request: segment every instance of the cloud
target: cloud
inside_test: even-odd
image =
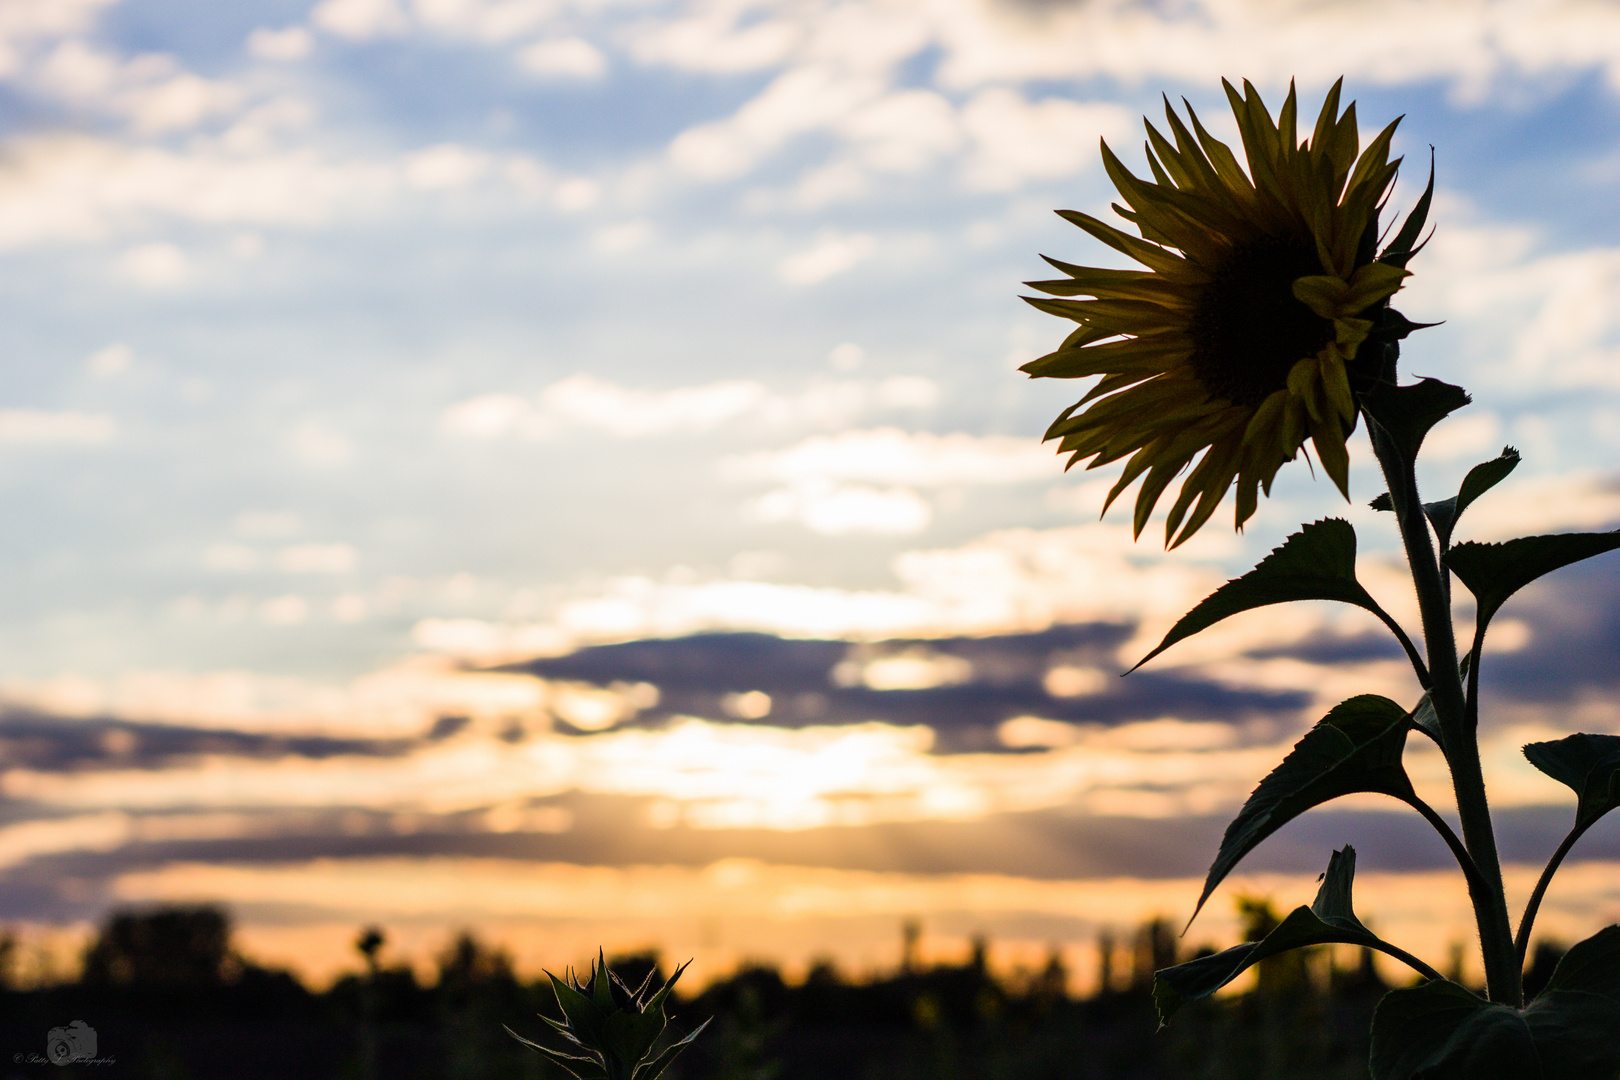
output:
[[[758,407],[767,394],[763,384],[740,380],[662,391],[630,389],[580,373],[542,390],[535,402],[510,394],[483,395],[451,407],[441,421],[446,432],[485,439],[509,433],[532,438],[550,436],[570,426],[590,428],[621,438],[654,436],[680,431],[704,431]]]
[[[572,429],[592,430],[623,439],[706,431],[745,420],[755,429],[778,431],[787,425],[840,426],[869,411],[931,409],[942,396],[938,384],[922,376],[892,376],[877,380],[814,381],[795,394],[772,393],[763,383],[751,380],[730,380],[658,391],[626,386],[581,373],[552,384],[533,398],[511,393],[488,393],[451,405],[440,417],[441,430],[458,437],[488,439],[511,436],[530,439],[554,438]],[[745,471],[753,467],[746,462],[725,468]]]
[[[822,230],[812,247],[782,260],[777,267],[780,278],[790,284],[803,285],[815,284],[849,270],[870,256],[877,242],[867,233],[846,234],[835,230]]]
[[[296,61],[308,57],[313,50],[313,37],[306,28],[293,26],[278,30],[263,28],[256,29],[247,37],[246,48],[250,55],[260,59],[282,62]]]
[[[116,423],[111,416],[73,412],[54,412],[26,409],[0,409],[0,443],[23,444],[68,444],[91,445],[103,443],[112,439],[116,431]]]
[[[1048,449],[1025,438],[910,432],[890,427],[814,436],[787,449],[725,459],[720,464],[721,473],[731,479],[766,479],[780,482],[857,481],[925,487],[1016,483],[1061,477],[1061,466]]]
[[[413,14],[424,28],[455,36],[470,38],[492,44],[503,43],[537,29],[558,16],[561,5],[552,0],[413,0]]]
[[[754,520],[767,523],[794,521],[825,535],[861,533],[904,535],[919,533],[931,522],[931,508],[912,488],[981,484],[1005,484],[1054,477],[1059,470],[1048,452],[1024,439],[904,432],[894,427],[813,437],[791,448],[726,459],[719,464],[722,475],[734,480],[769,480],[789,485],[754,500],[745,513]]]
[[[725,74],[762,70],[784,62],[804,37],[804,28],[774,12],[760,20],[758,8],[745,2],[715,2],[688,6],[679,18],[665,22],[648,21],[631,39],[632,54],[643,63],[665,65],[691,71]],[[744,25],[744,16],[754,16]]]
[[[406,161],[404,174],[407,185],[420,190],[439,190],[463,187],[484,176],[491,169],[489,156],[453,143],[447,143],[430,147],[412,154]]]
[[[340,737],[392,738],[421,736],[443,715],[471,716],[475,730],[500,731],[510,720],[533,722],[545,707],[545,684],[527,676],[469,672],[442,656],[427,656],[367,672],[343,684],[238,670],[203,672],[144,670],[106,678],[64,677],[42,680],[9,679],[0,684],[0,701],[9,707],[31,709],[65,717],[118,716],[147,723],[284,736],[321,735]]]
[[[824,485],[808,484],[769,493],[755,501],[745,510],[746,516],[763,523],[797,522],[822,535],[839,536],[864,533],[882,535],[911,535],[924,531],[932,517],[931,507],[917,493],[907,488],[882,489],[861,485]]]
[[[1117,146],[1129,134],[1134,119],[1126,109],[1108,103],[1081,103],[1054,97],[1031,103],[1014,90],[998,86],[978,93],[964,108],[961,122],[974,140],[975,151],[967,166],[967,182],[973,189],[993,191],[1014,190],[1028,182],[1072,175],[1091,167],[1097,160],[1097,140],[1104,137]]]
[[[233,154],[207,142],[183,152],[123,146],[109,141],[76,135],[46,135],[12,140],[0,169],[0,250],[65,240],[92,240],[143,229],[165,218],[209,224],[313,224],[328,221],[339,211],[364,209],[395,188],[396,171],[381,163],[337,163],[324,161],[312,152]]]
[[[986,1],[940,5],[934,30],[943,52],[939,78],[946,86],[969,87],[1006,80],[1117,78],[1135,81],[1158,79],[1210,81],[1237,71],[1263,85],[1284,86],[1289,78],[1324,85],[1340,75],[1387,84],[1438,79],[1449,81],[1460,95],[1478,95],[1491,80],[1505,75],[1540,75],[1556,70],[1596,68],[1620,86],[1620,14],[1605,6],[1570,0],[1529,7],[1501,0],[1388,0],[1346,8],[1298,0],[1235,3],[1228,0],[1198,0],[1166,10],[1117,0],[1073,5],[1031,5],[1023,10]],[[1392,38],[1384,29],[1398,24],[1409,32]]]
[[[279,552],[277,558],[277,567],[285,572],[297,574],[345,574],[354,570],[357,560],[355,549],[350,545],[342,543],[312,543],[288,546]]]
[[[881,97],[885,89],[880,81],[864,76],[847,76],[826,68],[809,67],[786,71],[730,118],[694,127],[682,133],[670,144],[670,157],[678,167],[695,176],[711,180],[732,179],[751,171],[767,154],[803,133],[832,127],[858,109]]]
[[[120,274],[132,282],[150,289],[168,289],[182,284],[189,275],[189,261],[184,253],[172,243],[154,242],[129,249],[118,259],[117,268]]]
[[[337,36],[357,40],[363,40],[401,33],[407,28],[407,20],[396,0],[323,0],[311,11],[310,22],[318,28]]]
[[[561,601],[548,620],[530,625],[485,624],[476,634],[469,625],[463,639],[499,644],[523,633],[561,642],[617,641],[719,630],[758,630],[790,637],[865,640],[910,636],[982,635],[1043,629],[1059,623],[1142,620],[1145,633],[1159,634],[1226,578],[1210,564],[1155,559],[1135,548],[1126,525],[1101,524],[1051,530],[1017,529],[996,531],[961,547],[902,552],[893,562],[896,588],[864,590],[745,580],[661,581],[641,576],[622,576],[596,591]],[[1214,536],[1194,540],[1205,554],[1228,554],[1229,538]],[[1302,633],[1319,627],[1322,618],[1301,623]]]
[[[1620,524],[1620,478],[1611,473],[1580,472],[1562,476],[1541,476],[1506,481],[1469,506],[1457,527],[1458,539],[1498,542],[1529,534],[1612,528]]]
[[[117,342],[106,346],[92,354],[86,361],[86,370],[95,377],[103,379],[115,377],[127,371],[134,361],[134,351],[127,343]]]
[[[102,9],[114,4],[118,0],[11,0],[0,6],[0,76],[13,75],[22,64],[23,56],[37,39],[63,36],[88,29]]]
[[[592,80],[601,78],[608,70],[607,58],[597,48],[584,39],[570,37],[542,40],[524,47],[517,55],[517,62],[524,71],[541,78],[558,78]]]
[[[76,38],[61,42],[39,65],[32,81],[40,89],[85,107],[101,109],[128,118],[136,133],[148,135],[194,128],[206,119],[233,111],[243,101],[243,89],[232,83],[207,79],[181,70],[171,56],[144,54],[121,63],[117,58],[97,51]]]
[[[1589,247],[1550,252],[1536,231],[1519,225],[1485,223],[1458,197],[1437,197],[1437,234],[1412,266],[1417,272],[1403,293],[1403,308],[1425,321],[1448,319],[1463,335],[1470,356],[1469,387],[1484,386],[1506,390],[1540,392],[1588,387],[1611,391],[1620,387],[1620,320],[1610,299],[1620,287],[1620,247]]]

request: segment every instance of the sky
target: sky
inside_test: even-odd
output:
[[[1600,2],[1124,0],[692,0],[13,0],[0,7],[0,499],[0,923],[79,933],[114,904],[217,899],[231,904],[250,946],[316,975],[348,962],[356,925],[384,921],[404,956],[464,922],[505,941],[526,961],[574,962],[599,943],[687,950],[715,973],[747,956],[893,963],[900,919],[919,914],[946,951],[982,929],[1017,957],[1156,913],[1186,918],[1223,823],[1309,722],[1357,691],[1415,697],[1400,661],[1364,614],[1297,606],[1238,619],[1119,681],[1180,613],[1310,519],[1343,515],[1360,530],[1361,578],[1409,627],[1416,622],[1364,438],[1354,440],[1350,504],[1296,461],[1240,536],[1224,510],[1175,553],[1100,508],[1113,473],[1068,473],[1039,435],[1076,391],[1015,370],[1061,341],[1063,327],[1017,299],[1053,258],[1120,265],[1052,210],[1110,215],[1098,139],[1142,171],[1141,119],[1185,100],[1217,135],[1234,135],[1219,80],[1251,78],[1274,109],[1295,80],[1307,116],[1341,75],[1366,137],[1399,115],[1397,209],[1415,201],[1435,153],[1435,230],[1396,306],[1429,328],[1407,342],[1405,370],[1466,385],[1476,401],[1430,436],[1420,482],[1439,493],[1511,442],[1525,464],[1463,522],[1469,539],[1620,525],[1620,12]],[[1529,591],[1500,617],[1488,673],[1487,757],[1517,896],[1562,834],[1567,794],[1524,764],[1517,745],[1577,730],[1618,732],[1619,567],[1611,556]],[[1238,886],[1303,903],[1332,846],[1354,841],[1396,927],[1433,959],[1464,934],[1465,903],[1442,886],[1445,850],[1382,803],[1351,801],[1279,836]],[[1590,833],[1545,909],[1548,927],[1581,936],[1620,916],[1610,822]],[[1413,773],[1445,805],[1438,764],[1414,746]],[[1232,932],[1229,900],[1200,917],[1212,941]]]

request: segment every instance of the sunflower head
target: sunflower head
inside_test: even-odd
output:
[[[563,980],[547,971],[564,1020],[540,1016],[568,1044],[568,1050],[559,1051],[529,1040],[507,1029],[514,1038],[537,1051],[578,1080],[657,1080],[677,1055],[709,1024],[707,1020],[681,1039],[661,1045],[667,1023],[665,1004],[674,986],[687,965],[682,964],[659,990],[651,988],[655,973],[650,971],[639,988],[631,990],[607,965],[599,949],[598,962],[593,964],[588,979],[579,980],[570,971]]]
[[[1046,259],[1067,277],[1027,283],[1059,299],[1025,298],[1038,308],[1079,324],[1057,350],[1022,367],[1034,377],[1100,378],[1047,432],[1073,464],[1089,458],[1088,469],[1129,458],[1107,504],[1140,478],[1133,525],[1138,537],[1169,482],[1191,466],[1166,520],[1166,545],[1178,546],[1206,522],[1235,482],[1235,525],[1242,528],[1283,463],[1293,459],[1308,439],[1327,474],[1348,498],[1348,438],[1359,410],[1352,386],[1363,390],[1377,377],[1383,356],[1381,327],[1412,325],[1386,317],[1388,298],[1399,288],[1427,207],[1427,194],[1387,249],[1377,254],[1378,215],[1401,162],[1388,157],[1396,120],[1360,151],[1354,103],[1339,111],[1340,82],[1329,91],[1309,138],[1298,138],[1293,87],[1275,121],[1247,80],[1241,93],[1222,80],[1240,131],[1244,161],[1206,131],[1189,104],[1185,123],[1165,100],[1169,137],[1146,122],[1149,181],[1132,174],[1103,142],[1103,162],[1123,201],[1112,208],[1141,234],[1134,236],[1081,212],[1059,211],[1062,216],[1147,269],[1101,269]]]

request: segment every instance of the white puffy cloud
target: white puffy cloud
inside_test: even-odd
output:
[[[569,78],[587,80],[598,79],[607,73],[608,65],[606,57],[590,42],[578,37],[568,37],[537,41],[523,48],[517,55],[517,62],[524,71],[542,78]]]
[[[138,134],[152,134],[193,128],[210,117],[233,111],[243,101],[243,90],[233,83],[208,79],[181,70],[172,57],[154,54],[141,55],[125,61],[94,49],[76,38],[63,41],[42,60],[30,81],[37,88],[80,105],[97,108],[127,117]]]
[[[114,4],[118,0],[10,0],[0,6],[0,77],[12,75],[21,67],[26,54],[37,41],[81,32],[89,28],[102,9]]]
[[[530,437],[543,437],[571,426],[591,428],[622,438],[661,435],[675,431],[703,431],[755,409],[768,394],[763,384],[739,380],[661,391],[632,389],[581,374],[558,382],[540,393],[534,404],[513,395],[488,395],[453,406],[442,419],[446,430],[456,434],[490,437],[511,431]]]
[[[110,415],[75,412],[57,412],[28,409],[0,409],[0,443],[22,444],[98,444],[111,440],[116,432],[116,423]]]
[[[932,509],[916,492],[904,487],[877,488],[867,485],[845,484],[805,484],[771,492],[754,501],[745,512],[748,517],[763,523],[796,522],[824,535],[837,536],[863,533],[883,535],[910,535],[924,531],[932,517]]]
[[[855,481],[929,487],[963,484],[1004,484],[1059,477],[1062,469],[1050,450],[1026,438],[918,432],[908,433],[894,427],[814,436],[790,448],[728,459],[720,463],[723,474],[734,479],[768,479],[782,482]]]
[[[762,382],[735,380],[661,390],[628,387],[581,373],[552,384],[533,398],[502,392],[486,394],[451,405],[440,418],[441,429],[455,436],[484,439],[511,436],[533,439],[556,437],[570,430],[593,430],[624,439],[711,430],[725,424],[747,421],[754,429],[778,429],[788,425],[839,426],[870,410],[927,409],[940,400],[938,384],[922,376],[893,376],[879,380],[814,382],[796,394],[773,393]],[[747,471],[748,465],[726,466]]]
[[[313,37],[306,28],[293,26],[277,30],[262,27],[254,30],[247,39],[246,46],[250,55],[262,59],[276,61],[294,61],[306,58],[313,50]]]
[[[630,575],[558,603],[544,622],[510,624],[466,622],[459,639],[472,646],[482,640],[503,657],[506,643],[523,633],[554,644],[666,636],[720,629],[752,629],[794,637],[823,637],[874,640],[886,637],[972,635],[1044,629],[1056,623],[1143,619],[1145,634],[1159,633],[1226,578],[1212,563],[1159,560],[1133,543],[1128,525],[1100,524],[1053,530],[1016,529],[996,531],[961,547],[911,550],[896,557],[891,567],[897,584],[889,589],[854,589],[747,580],[660,580]],[[1181,550],[1186,555],[1229,556],[1229,538],[1201,535]],[[1299,624],[1300,635],[1321,627],[1324,619]],[[1238,652],[1252,642],[1242,636],[1234,638]]]
[[[798,136],[819,131],[839,135],[843,147],[806,178],[802,201],[814,205],[865,190],[868,169],[920,169],[961,152],[966,134],[972,141],[963,179],[975,190],[1011,190],[1023,183],[1073,174],[1093,164],[1096,139],[1125,135],[1129,115],[1115,105],[1051,97],[1030,104],[1017,83],[1094,79],[1204,81],[1242,74],[1275,94],[1295,77],[1309,90],[1339,77],[1385,84],[1447,79],[1457,94],[1475,99],[1499,77],[1598,68],[1620,87],[1620,12],[1585,0],[1565,0],[1532,6],[1505,0],[1385,0],[1353,8],[1296,0],[1200,0],[1168,8],[1115,0],[1068,4],[1008,5],[989,0],[832,6],[714,0],[669,21],[645,20],[632,37],[632,55],[642,62],[714,73],[780,69],[775,79],[731,116],[687,129],[670,147],[675,165],[702,179],[729,179],[744,175]],[[932,88],[902,87],[900,65],[932,45],[941,54]],[[971,95],[960,110],[938,91]]]
[[[1620,389],[1620,314],[1611,300],[1620,290],[1620,247],[1589,247],[1553,251],[1528,227],[1484,222],[1457,197],[1437,198],[1435,236],[1411,267],[1417,272],[1402,296],[1403,309],[1422,322],[1449,318],[1465,338],[1468,351],[1470,388],[1489,387],[1506,390]]]
[[[868,76],[849,76],[828,67],[805,67],[786,71],[730,118],[687,129],[670,146],[671,158],[679,168],[704,179],[730,179],[749,172],[769,153],[802,133],[832,127],[862,106],[876,101],[885,92],[882,81]]]
[[[723,74],[761,70],[784,62],[804,36],[804,27],[789,19],[774,16],[743,24],[743,17],[760,14],[760,6],[743,0],[720,0],[687,6],[678,18],[665,22],[648,21],[632,38],[632,54],[643,63],[666,65],[682,69]]]
[[[0,249],[67,239],[93,240],[139,229],[166,218],[207,223],[308,224],[329,220],[339,209],[360,208],[395,187],[395,172],[383,164],[327,162],[310,152],[238,155],[204,147],[181,152],[145,147],[132,147],[85,136],[53,135],[12,140],[6,159],[0,163]]]
[[[997,86],[977,93],[962,110],[962,123],[974,140],[975,151],[967,166],[967,182],[976,189],[997,191],[1012,190],[1031,180],[1040,180],[1072,175],[1089,167],[1097,161],[1099,138],[1106,138],[1117,147],[1136,119],[1126,110],[1110,103],[1081,103],[1054,97],[1031,103],[1016,91]]]
[[[485,175],[491,167],[491,160],[488,155],[454,143],[446,143],[432,146],[412,154],[405,162],[404,173],[407,185],[420,190],[438,190],[464,187]]]
[[[354,570],[357,560],[357,553],[351,545],[343,543],[309,543],[289,546],[279,552],[277,558],[278,568],[288,573],[303,574],[344,574]]]
[[[104,347],[93,353],[86,361],[86,368],[90,374],[98,378],[110,378],[118,376],[128,370],[134,361],[135,355],[133,350],[127,343],[117,342]]]
[[[364,40],[403,32],[407,26],[405,14],[396,0],[323,0],[311,11],[310,20],[316,27],[334,35],[355,40]]]
[[[506,42],[541,27],[556,16],[561,5],[554,0],[413,0],[412,12],[422,26],[429,29],[494,44]]]
[[[1492,79],[1508,73],[1540,74],[1557,69],[1596,67],[1620,86],[1620,11],[1589,0],[1560,0],[1531,6],[1509,0],[1373,0],[1352,6],[1319,4],[1308,0],[1198,0],[1164,9],[1121,0],[1019,7],[980,0],[957,0],[930,8],[944,56],[939,73],[945,85],[969,87],[1002,80],[1090,78],[1209,80],[1239,74],[1276,87],[1297,76],[1306,84],[1324,84],[1341,75],[1385,83],[1445,79],[1464,94],[1476,94]]]
[[[847,234],[834,230],[823,230],[810,248],[785,258],[778,265],[779,276],[788,283],[798,285],[815,284],[849,270],[870,256],[876,245],[874,238],[866,233]]]
[[[117,267],[120,274],[137,284],[151,289],[166,289],[182,284],[188,276],[189,262],[184,252],[174,245],[163,242],[154,242],[129,249],[118,260]]]

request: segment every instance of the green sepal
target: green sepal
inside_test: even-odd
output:
[[[1374,327],[1369,333],[1369,339],[1389,343],[1401,341],[1414,331],[1442,325],[1442,322],[1422,323],[1411,321],[1395,308],[1385,307],[1378,312]]]
[[[1431,168],[1427,186],[1395,237],[1379,256],[1378,261],[1404,269],[1409,261],[1423,245],[1419,243],[1419,238],[1426,223],[1434,191],[1435,174],[1433,151],[1431,146]]]
[[[1414,461],[1424,438],[1432,427],[1451,413],[1470,403],[1471,399],[1462,388],[1431,378],[1425,378],[1414,384],[1402,387],[1381,381],[1362,397],[1362,403],[1367,413],[1391,438],[1405,461]]]
[[[602,1044],[604,1014],[594,1000],[595,971],[589,985],[593,990],[593,996],[588,997],[568,981],[557,977],[548,971],[547,975],[551,982],[554,993],[573,1037],[583,1045],[594,1049]]]
[[[1156,648],[1130,669],[1135,670],[1176,643],[1230,616],[1259,607],[1299,600],[1336,600],[1366,609],[1388,622],[1389,618],[1355,577],[1356,537],[1352,526],[1342,519],[1327,518],[1302,527],[1246,574],[1227,582],[1178,621]]]
[[[1444,557],[1444,563],[1473,594],[1477,602],[1477,624],[1481,634],[1491,618],[1514,593],[1543,575],[1580,561],[1620,548],[1620,530],[1600,533],[1570,533],[1530,536],[1493,544],[1466,542],[1450,549]]]
[[[1155,972],[1153,992],[1162,1028],[1182,1005],[1209,996],[1255,964],[1270,957],[1299,948],[1328,943],[1338,943],[1379,947],[1385,943],[1366,928],[1354,914],[1351,897],[1355,863],[1355,850],[1349,845],[1333,853],[1313,904],[1297,908],[1261,941],[1245,943],[1215,954]]]
[[[705,1020],[686,1036],[669,1046],[657,1058],[638,1066],[631,1080],[656,1080],[662,1074],[685,1047],[694,1041],[708,1025],[713,1018]]]
[[[1577,828],[1584,830],[1597,820],[1620,805],[1620,736],[1579,733],[1554,741],[1527,744],[1523,748],[1524,755],[1537,769],[1574,790],[1578,797]]]
[[[606,1050],[626,1067],[633,1067],[646,1057],[667,1023],[661,1013],[620,1011],[608,1017],[604,1025]]]
[[[607,1080],[607,1073],[600,1063],[593,1057],[568,1054],[553,1049],[531,1040],[517,1033],[507,1026],[503,1025],[508,1034],[521,1043],[539,1052],[550,1061],[580,1080]]]
[[[1543,992],[1523,1011],[1484,1001],[1457,984],[1439,979],[1418,987],[1393,991],[1379,1002],[1373,1020],[1371,1062],[1372,1080],[1614,1080],[1620,1069],[1620,949],[1620,926],[1610,926],[1571,948],[1560,961]]]
[[[1194,919],[1213,891],[1247,853],[1282,826],[1309,809],[1343,795],[1360,792],[1383,793],[1405,801],[1416,797],[1401,760],[1410,723],[1408,712],[1392,700],[1376,695],[1359,695],[1338,704],[1301,739],[1279,765],[1257,787],[1226,830],[1194,912]]]

